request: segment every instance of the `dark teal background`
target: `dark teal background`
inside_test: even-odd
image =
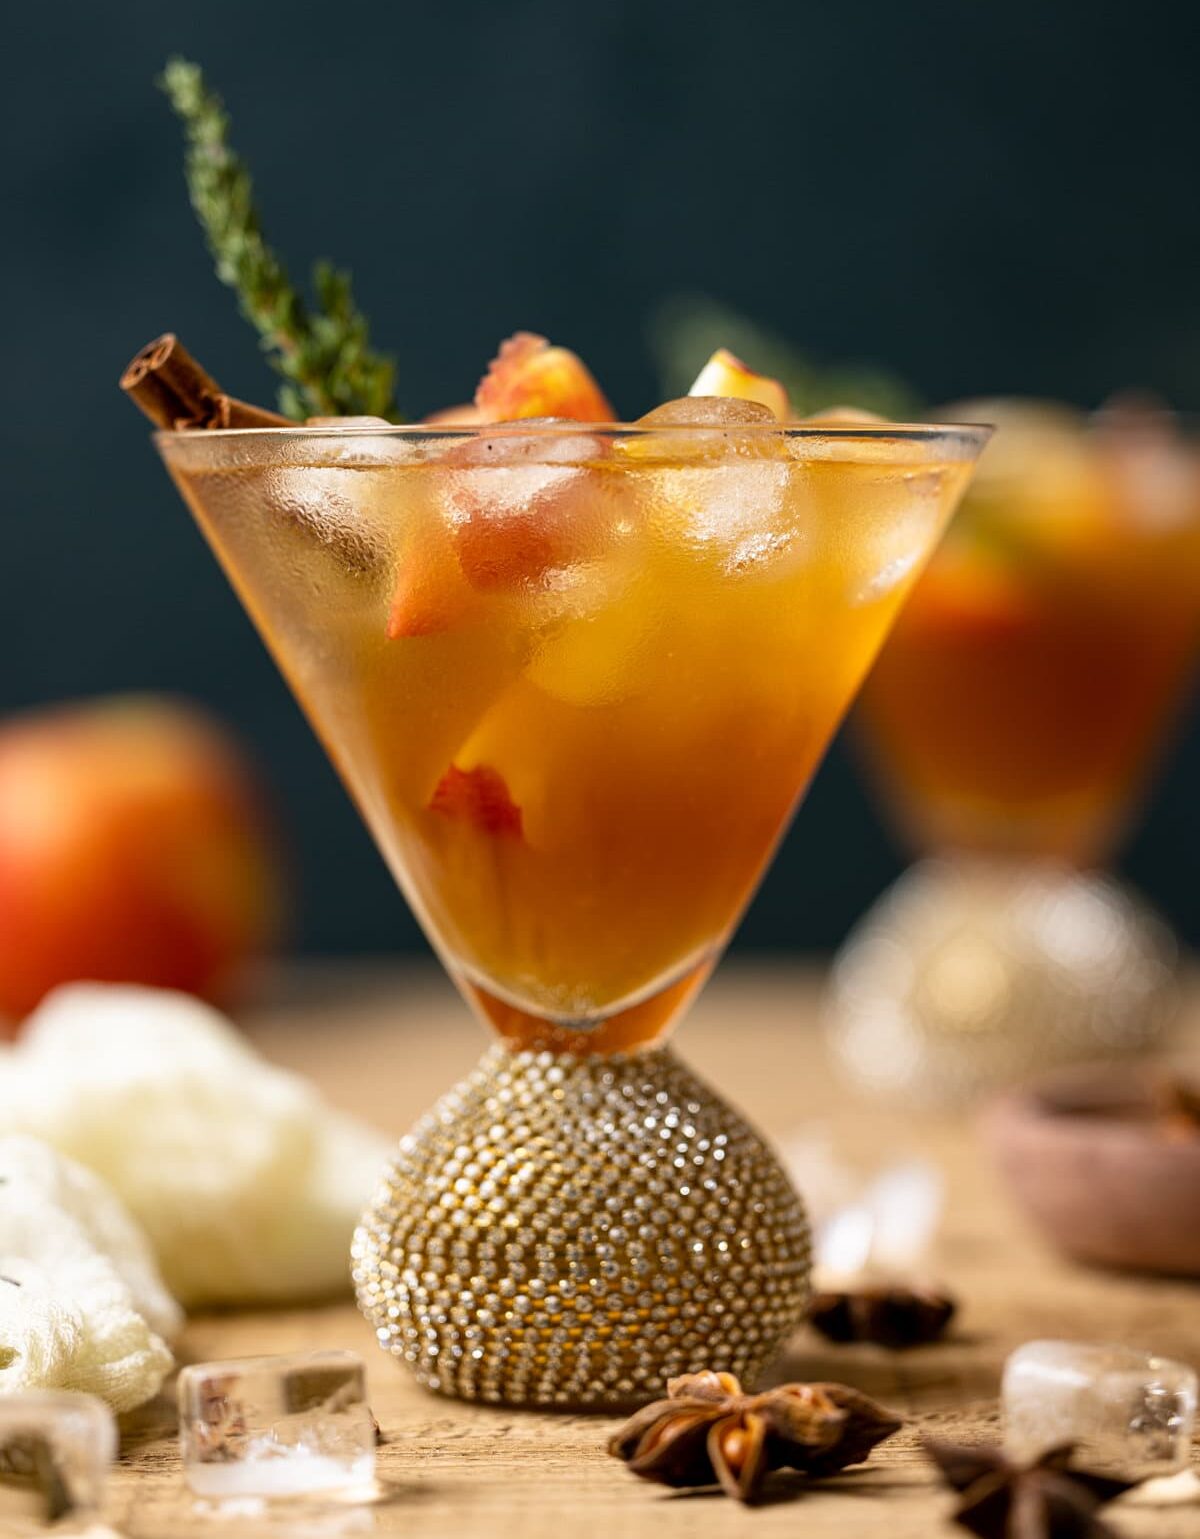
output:
[[[1193,5],[798,3],[485,4],[197,5],[185,18],[143,0],[106,6],[63,0],[9,12],[3,40],[3,478],[0,710],[104,689],[162,687],[198,695],[235,724],[263,761],[299,855],[300,939],[312,947],[377,949],[417,943],[415,928],[311,736],[180,506],[115,378],[129,355],[156,332],[175,328],[232,391],[265,400],[274,386],[228,293],[217,285],[182,190],[178,131],[151,80],[170,51],[202,61],[234,114],[236,139],[257,173],[269,234],[300,276],[320,254],[350,265],[379,342],[400,355],[402,401],[414,414],[466,396],[499,338],[520,327],[544,331],[583,352],[624,416],[645,410],[656,392],[644,324],[658,302],[677,289],[707,291],[826,358],[878,359],[934,400],[986,392],[1039,392],[1092,405],[1117,386],[1149,385],[1184,407],[1200,408],[1200,222],[1196,12]],[[743,932],[747,946],[829,946],[898,868],[898,858],[847,762],[835,751]],[[1162,781],[1126,867],[1194,940],[1200,937],[1194,874],[1200,854],[1200,746],[1194,726]]]

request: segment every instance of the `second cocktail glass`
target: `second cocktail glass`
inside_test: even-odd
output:
[[[447,970],[501,1042],[403,1145],[355,1241],[355,1280],[381,1341],[440,1391],[516,1403],[608,1405],[645,1397],[722,1346],[722,1366],[750,1379],[801,1316],[807,1292],[807,1239],[800,1202],[758,1136],[658,1044],[715,964],[843,713],[962,491],[987,431],[979,428],[790,428],[733,419],[637,428],[523,424],[475,429],[312,428],[160,433],[157,443],[177,484],[315,726]],[[753,1321],[734,1321],[731,1302],[754,1295]]]
[[[959,517],[913,594],[864,689],[857,721],[882,794],[914,846],[932,858],[910,872],[862,923],[835,972],[835,1042],[861,1083],[908,1098],[964,1095],[1043,1063],[1136,1050],[1150,1042],[1169,1011],[1171,938],[1135,898],[1096,870],[1109,858],[1185,695],[1200,644],[1200,452],[1169,414],[1130,405],[1086,419],[1062,406],[988,401],[959,409],[1000,426]]]

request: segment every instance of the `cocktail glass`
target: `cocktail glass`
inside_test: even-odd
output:
[[[618,1405],[656,1392],[667,1378],[712,1360],[751,1379],[803,1314],[809,1246],[802,1206],[774,1158],[750,1127],[661,1045],[665,1034],[713,968],[819,758],[964,486],[987,431],[976,428],[807,429],[732,424],[595,428],[520,424],[471,430],[344,427],[160,433],[156,440],[172,476],[336,764],[446,970],[499,1040],[477,1068],[403,1142],[354,1240],[353,1267],[361,1305],[385,1347],[408,1361],[426,1386],[468,1398],[547,1405]]]
[[[864,688],[856,721],[882,794],[922,860],[862,921],[835,968],[831,1019],[838,1050],[861,1084],[905,1097],[955,1098],[1047,1063],[1143,1050],[1171,1016],[1174,944],[1168,929],[1131,893],[1103,873],[1185,696],[1200,645],[1200,450],[1168,414],[1130,405],[1085,418],[1062,407],[999,400],[959,408],[967,420],[983,415],[1000,426],[955,524],[919,582]]]

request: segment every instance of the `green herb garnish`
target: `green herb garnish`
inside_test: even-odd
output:
[[[264,240],[249,170],[229,144],[229,120],[220,97],[208,88],[199,66],[179,58],[170,59],[159,82],[184,126],[187,140],[186,177],[191,203],[204,230],[219,279],[237,293],[242,314],[257,328],[270,364],[287,381],[279,390],[280,410],[299,421],[308,416],[372,415],[388,418],[394,416],[394,360],[369,349],[367,321],[354,303],[350,275],[322,261],[314,265],[313,280],[316,308],[308,306],[292,284],[282,263]]]

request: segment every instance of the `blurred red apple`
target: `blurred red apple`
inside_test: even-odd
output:
[[[228,734],[194,706],[159,697],[128,696],[46,708],[11,718],[0,726],[0,1017],[9,1017],[8,1031],[56,984],[75,979],[135,982],[181,989],[212,999],[226,997],[245,964],[268,948],[277,937],[282,906],[281,875],[252,774]]]

